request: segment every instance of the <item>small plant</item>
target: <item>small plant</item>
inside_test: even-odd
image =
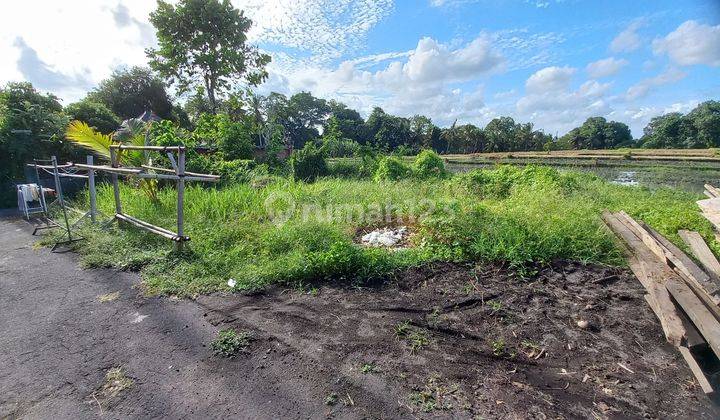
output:
[[[319,294],[320,293],[319,288],[315,287],[313,287],[307,291],[307,294],[314,297],[317,297]]]
[[[504,339],[500,338],[495,340],[491,343],[493,355],[500,357],[501,356],[505,355],[506,349],[506,347]]]
[[[326,397],[324,401],[325,404],[331,406],[335,405],[338,401],[338,394],[334,392],[333,392],[326,396]]]
[[[324,151],[316,147],[313,142],[308,142],[302,149],[293,151],[290,160],[290,164],[294,178],[298,180],[309,182],[313,182],[319,177],[327,175],[328,171],[327,164]]]
[[[530,340],[523,340],[522,343],[521,343],[524,348],[535,351],[540,350],[540,345]]]
[[[421,411],[428,413],[437,410],[447,410],[452,408],[452,404],[448,401],[458,390],[457,385],[449,387],[442,385],[437,374],[432,374],[427,380],[423,388],[410,394],[409,399],[412,404],[419,407]]]
[[[439,324],[440,320],[440,312],[439,308],[434,308],[432,312],[426,316],[428,324],[432,327],[436,327]]]
[[[394,327],[395,334],[398,339],[403,338],[411,331],[409,321],[406,320],[398,324]]]
[[[115,397],[124,390],[128,389],[134,385],[134,381],[125,375],[126,373],[124,369],[120,367],[110,368],[106,374],[105,381],[101,391],[103,397],[107,399]]]
[[[211,347],[215,354],[225,357],[233,357],[240,351],[245,349],[249,344],[250,338],[250,334],[244,331],[239,333],[232,329],[227,329],[219,331],[217,338],[211,342]]]
[[[378,371],[376,366],[372,363],[363,363],[361,367],[360,371],[364,374],[376,373]]]
[[[412,169],[404,162],[399,158],[392,156],[381,159],[379,162],[374,174],[375,181],[394,180],[409,178],[412,173]]]
[[[413,330],[407,337],[407,341],[409,342],[410,346],[411,353],[415,353],[417,351],[421,349],[429,344],[429,339],[424,331],[419,331]]]
[[[498,301],[492,300],[491,300],[486,303],[490,306],[490,307],[493,313],[498,312],[502,309],[502,303]]]

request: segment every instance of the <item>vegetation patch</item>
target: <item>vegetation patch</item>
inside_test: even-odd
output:
[[[522,269],[546,265],[556,259],[623,265],[622,249],[600,220],[602,209],[622,210],[648,224],[684,249],[685,245],[675,233],[681,228],[700,232],[713,249],[718,250],[710,225],[697,211],[698,194],[669,188],[651,189],[615,185],[588,173],[564,172],[546,167],[522,167],[500,166],[445,178],[411,179],[378,182],[368,179],[321,178],[312,184],[278,177],[259,189],[245,182],[218,189],[188,186],[185,199],[186,234],[193,238],[185,252],[178,255],[166,240],[129,227],[114,225],[105,230],[87,225],[82,233],[87,239],[77,247],[85,267],[116,267],[141,270],[149,293],[191,295],[228,289],[228,278],[236,279],[234,290],[255,289],[278,283],[294,287],[319,281],[361,284],[386,278],[398,270],[436,260],[499,263]],[[156,202],[132,186],[120,185],[124,211],[152,224],[174,229],[176,196],[173,188],[159,188]],[[412,247],[392,250],[355,245],[357,234],[368,226],[403,226],[413,226]],[[114,213],[112,188],[101,184],[98,189],[98,207],[105,215]]]
[[[219,331],[217,338],[211,342],[211,347],[214,353],[221,356],[231,358],[248,347],[250,342],[251,337],[249,333],[244,331],[238,332],[232,329],[227,329]]]

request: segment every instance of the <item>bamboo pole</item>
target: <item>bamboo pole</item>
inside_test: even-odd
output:
[[[172,240],[176,242],[180,242],[185,241],[190,239],[186,237],[181,237],[175,233],[168,230],[151,224],[135,218],[131,216],[124,214],[116,214],[115,218],[131,224],[137,227],[166,238]]]
[[[120,199],[120,194],[118,176],[117,172],[111,172],[111,178],[113,186],[115,203],[115,209],[117,214],[122,214],[122,207]],[[117,159],[117,151],[111,147],[110,150],[110,155],[111,167],[117,168],[118,164]]]
[[[183,146],[142,146],[118,144],[112,144],[109,149],[126,150],[139,150],[160,151],[164,152],[171,151],[178,151],[186,148]]]
[[[61,183],[58,171],[57,161],[56,156],[52,156],[51,158],[53,166],[53,172],[56,185],[57,199],[62,209],[67,233],[68,235],[68,241],[72,242],[71,230],[63,197]]]
[[[180,238],[184,237],[184,193],[185,173],[184,175],[185,167],[185,149],[181,147],[178,151],[177,174],[178,178],[177,183],[177,234]],[[176,247],[178,251],[183,251],[183,243],[182,239],[176,243]]]
[[[81,169],[87,169],[100,170],[110,172],[114,172],[120,174],[126,174],[131,175],[141,173],[142,171],[141,169],[131,168],[120,168],[116,162],[116,166],[110,166],[110,167],[102,165],[92,165],[73,163],[71,165]]]
[[[163,168],[146,165],[140,166],[145,169],[158,171],[163,172],[172,173],[176,173],[176,169]],[[204,174],[186,171],[185,174],[187,175],[200,177],[215,178],[219,179],[221,177],[218,175],[208,174]]]
[[[96,200],[95,171],[92,169],[88,169],[88,186],[89,190],[90,212],[90,217],[92,222],[95,224],[96,220],[97,209]],[[88,155],[86,159],[87,165],[92,166],[93,164],[93,155]]]

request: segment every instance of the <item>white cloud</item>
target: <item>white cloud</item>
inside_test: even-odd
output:
[[[650,93],[652,89],[664,85],[670,84],[679,81],[688,75],[684,72],[673,68],[669,68],[664,72],[654,77],[645,79],[634,85],[629,88],[628,89],[625,96],[627,100],[635,100],[643,97]]]
[[[147,61],[143,50],[155,42],[153,33],[147,22],[149,12],[155,7],[154,3],[141,0],[124,0],[120,5],[117,0],[45,2],[34,0],[6,3],[0,16],[0,64],[0,84],[12,81],[30,80],[40,90],[49,90],[69,102],[84,96],[85,92],[121,65],[144,65]]]
[[[654,117],[673,112],[687,113],[697,106],[701,101],[695,99],[682,102],[674,103],[668,106],[655,106],[629,107],[621,111],[613,113],[613,116],[627,123],[630,127],[635,137],[638,138],[642,136],[643,130],[651,120]]]
[[[637,33],[637,30],[645,26],[645,21],[641,19],[632,22],[626,29],[621,32],[611,41],[610,50],[617,53],[622,52],[631,52],[636,50],[641,46],[642,42],[640,37]]]
[[[393,0],[274,0],[235,0],[233,5],[245,11],[246,15],[254,21],[248,35],[251,40],[271,43],[294,48],[312,53],[312,59],[322,61],[341,57],[347,50],[360,48],[367,32],[393,10]]]
[[[536,72],[529,77],[526,82],[526,91],[532,93],[543,93],[564,90],[569,84],[576,70],[577,69],[566,66],[562,67],[553,66],[544,68]]]
[[[663,38],[658,38],[653,41],[653,51],[657,54],[667,54],[671,60],[680,65],[686,66],[700,64],[705,64],[711,66],[720,66],[720,25],[712,26],[703,24],[690,20],[683,23],[675,30]]]
[[[515,114],[521,121],[531,121],[548,132],[562,134],[579,125],[590,116],[606,115],[612,111],[609,100],[605,97],[611,85],[610,83],[600,83],[595,80],[586,81],[575,90],[570,89],[571,78],[575,72],[575,68],[565,67],[551,67],[540,70],[531,76],[526,83],[526,95],[520,98],[515,105]]]
[[[586,70],[590,77],[596,79],[611,76],[616,74],[624,67],[629,64],[628,60],[622,59],[617,59],[613,57],[603,59],[587,64]]]

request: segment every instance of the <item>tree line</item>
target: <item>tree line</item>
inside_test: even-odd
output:
[[[260,149],[273,160],[284,151],[299,150],[310,144],[321,146],[323,152],[332,157],[356,156],[369,150],[408,155],[428,148],[440,153],[506,152],[569,149],[598,149],[623,147],[682,148],[720,147],[720,103],[713,101],[703,103],[686,115],[673,113],[654,118],[645,129],[642,138],[634,141],[627,124],[598,117],[588,118],[583,124],[558,138],[535,128],[532,123],[516,122],[512,117],[496,117],[484,127],[456,122],[448,127],[439,127],[428,117],[421,115],[406,117],[393,115],[376,106],[365,119],[358,111],[340,102],[316,97],[307,91],[288,96],[278,93],[259,95],[253,90],[267,78],[266,66],[272,58],[247,43],[246,34],[252,22],[228,0],[181,0],[175,4],[160,1],[149,17],[158,37],[158,48],[146,50],[149,67],[134,67],[117,70],[79,101],[64,107],[55,95],[38,92],[29,82],[10,83],[0,89],[0,190],[7,196],[9,182],[23,178],[23,163],[53,154],[63,159],[77,159],[82,153],[64,138],[70,120],[81,120],[102,133],[112,133],[123,121],[151,111],[164,121],[155,132],[159,140],[168,143],[183,141],[218,149],[218,160],[252,159]],[[172,85],[179,98],[167,92]]]

